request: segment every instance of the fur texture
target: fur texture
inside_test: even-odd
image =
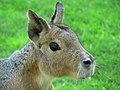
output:
[[[95,66],[95,62],[92,55],[85,50],[79,42],[78,38],[74,32],[68,27],[62,24],[63,12],[63,4],[59,2],[56,5],[57,10],[54,12],[56,12],[53,17],[50,23],[46,22],[43,18],[38,16],[37,14],[30,10],[28,12],[28,35],[30,39],[30,40],[21,50],[17,51],[14,52],[9,58],[2,60],[0,60],[0,90],[52,90],[52,80],[55,78],[67,76],[72,77],[77,79],[80,78],[85,78],[91,76],[94,72]],[[50,47],[50,42],[55,42],[60,48],[60,50],[53,51]]]

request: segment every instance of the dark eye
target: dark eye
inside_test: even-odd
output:
[[[49,45],[50,49],[53,51],[61,50],[61,49],[57,43],[55,42],[51,42]]]

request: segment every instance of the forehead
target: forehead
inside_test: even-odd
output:
[[[64,25],[51,25],[50,35],[51,33],[53,35],[51,35],[54,39],[54,37],[61,39],[59,38],[76,38],[76,34],[68,27]]]
[[[58,39],[59,40],[62,42],[63,42],[68,46],[69,45],[70,46],[72,44],[77,44],[78,46],[79,42],[79,41],[76,34],[75,35],[74,31],[72,31],[69,27],[61,25],[52,25],[51,27],[50,36],[52,40]]]

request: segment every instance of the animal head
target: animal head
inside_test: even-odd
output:
[[[37,56],[36,56],[39,62],[39,66],[41,71],[45,74],[50,76],[55,77],[69,76],[75,78],[85,78],[92,75],[94,72],[95,66],[95,62],[93,56],[82,47],[76,34],[67,26],[63,25],[62,20],[63,22],[63,5],[61,2],[57,2],[55,12],[51,19],[50,23],[49,23],[41,17],[31,10],[28,11],[28,32],[29,38],[33,41],[36,46],[37,52]]]

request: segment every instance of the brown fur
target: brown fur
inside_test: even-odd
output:
[[[28,12],[28,34],[30,39],[31,39],[26,46],[19,51],[14,52],[11,56],[3,61],[0,61],[0,90],[52,90],[52,80],[55,78],[67,76],[72,77],[77,79],[80,78],[85,78],[91,76],[94,72],[95,66],[95,62],[92,55],[85,50],[80,43],[77,36],[76,35],[70,28],[62,24],[63,12],[63,4],[59,2],[56,5],[56,12],[52,18],[52,19],[49,25],[43,18],[42,18],[37,15],[37,14],[30,10]],[[50,44],[51,42],[55,42],[61,48],[58,50],[54,51],[50,48]]]

